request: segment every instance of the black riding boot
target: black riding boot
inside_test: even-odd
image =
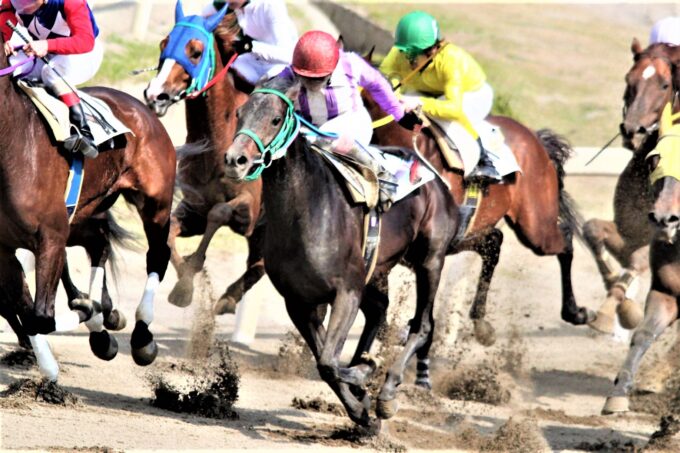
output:
[[[477,140],[480,148],[480,157],[476,167],[466,179],[470,181],[495,183],[502,180],[502,178],[494,166],[488,155],[487,151],[483,145],[479,137]]]
[[[64,145],[67,150],[73,152],[80,152],[87,158],[95,158],[98,154],[98,149],[95,144],[93,136],[87,123],[84,111],[81,102],[69,107],[69,119],[75,133],[65,140]]]

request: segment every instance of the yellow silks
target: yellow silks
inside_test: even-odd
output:
[[[648,154],[647,158],[658,155],[659,159],[658,165],[650,175],[650,182],[653,184],[660,179],[666,177],[672,177],[680,182],[680,124],[674,124],[672,123],[680,118],[680,112],[672,115],[672,107],[669,102],[663,109],[660,121],[660,137],[654,150]]]

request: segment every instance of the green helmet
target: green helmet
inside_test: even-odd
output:
[[[421,11],[414,11],[402,17],[397,26],[395,33],[395,47],[408,54],[417,54],[431,47],[441,39],[440,30],[435,18],[429,14]]]

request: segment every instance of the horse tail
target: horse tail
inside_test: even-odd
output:
[[[137,235],[127,230],[118,224],[112,212],[109,209],[106,213],[106,221],[103,227],[104,235],[112,247],[110,251],[108,261],[113,282],[115,282],[120,274],[119,260],[113,246],[122,248],[135,250],[140,248]]]
[[[564,227],[569,228],[576,236],[579,240],[583,241],[582,226],[584,222],[584,218],[577,208],[576,203],[564,188],[564,178],[565,174],[564,165],[569,158],[574,154],[574,150],[566,139],[549,129],[542,129],[537,132],[537,135],[547,152],[556,170],[558,179],[559,201],[559,210],[560,224]]]

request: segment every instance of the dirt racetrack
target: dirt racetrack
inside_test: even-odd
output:
[[[256,340],[248,347],[231,344],[231,354],[240,372],[240,389],[235,408],[239,419],[213,419],[167,411],[149,405],[153,394],[148,376],[180,374],[182,360],[210,337],[210,322],[195,329],[194,320],[210,294],[216,296],[243,271],[245,255],[242,241],[229,233],[222,232],[208,255],[208,278],[189,309],[180,309],[165,302],[176,276],[170,269],[158,295],[153,330],[161,348],[157,361],[148,368],[135,367],[129,352],[130,325],[117,335],[121,352],[112,362],[101,362],[90,353],[86,329],[49,337],[61,365],[60,384],[77,398],[77,402],[65,405],[51,405],[27,396],[0,398],[0,449],[106,449],[121,450],[152,449],[289,449],[362,448],[384,450],[444,450],[534,451],[549,450],[594,451],[630,451],[645,444],[658,425],[660,414],[635,412],[613,418],[598,415],[628,344],[565,324],[559,319],[560,297],[558,266],[556,258],[535,256],[521,246],[506,227],[506,239],[489,298],[489,319],[498,331],[497,345],[484,349],[470,337],[471,323],[465,318],[480,262],[473,254],[448,259],[445,282],[438,297],[436,343],[432,353],[434,389],[431,395],[413,386],[413,370],[399,392],[400,412],[393,420],[383,423],[382,435],[373,439],[357,438],[327,386],[319,380],[308,356],[289,333],[292,328],[281,299],[266,279],[256,286],[249,300],[262,304]],[[131,320],[144,284],[144,254],[138,251],[121,250],[122,267],[114,293],[119,306]],[[586,217],[608,214],[614,179],[609,177],[568,177],[567,188],[580,204]],[[577,244],[573,275],[578,303],[595,308],[604,292],[593,261],[583,246]],[[412,311],[414,292],[410,273],[398,268],[393,274],[390,317],[394,326],[402,325]],[[4,364],[0,365],[0,392],[22,377],[37,378],[37,369]],[[234,326],[234,316],[220,316],[214,326],[216,339],[228,341]],[[89,269],[78,249],[69,253],[79,284],[84,285]],[[0,356],[15,350],[15,338],[4,321],[0,325]],[[644,361],[648,363],[668,346],[674,332],[667,333]],[[359,334],[356,325],[344,354],[348,357]],[[117,215],[130,227],[134,216],[124,208]],[[188,251],[196,242],[185,241],[183,248]],[[488,403],[449,398],[479,399]]]

